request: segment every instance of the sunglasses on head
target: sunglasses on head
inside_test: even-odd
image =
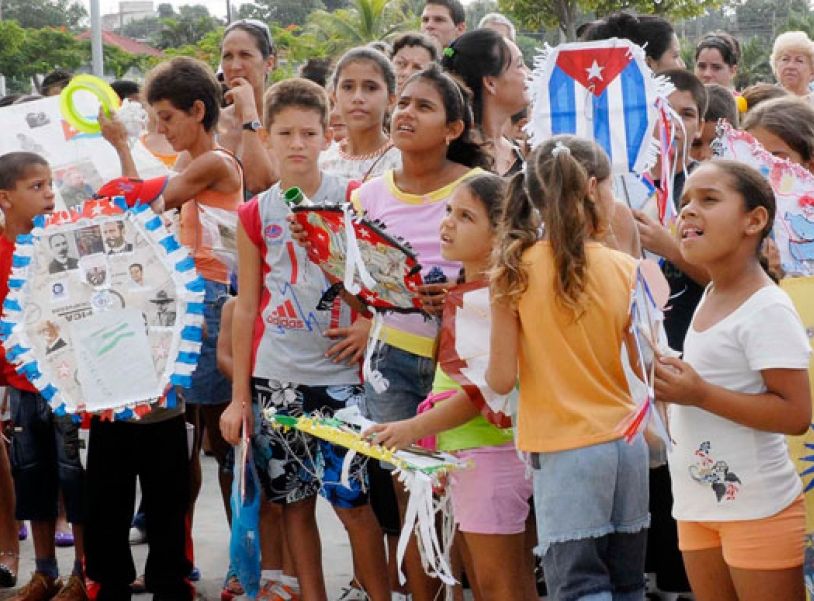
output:
[[[271,55],[275,52],[271,34],[267,24],[257,19],[241,19],[236,21],[231,22],[224,30],[224,36],[236,28],[247,28],[258,31],[263,35]]]

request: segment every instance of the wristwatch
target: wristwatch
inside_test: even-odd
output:
[[[242,129],[249,131],[256,132],[262,129],[262,123],[256,119],[249,122],[243,123]]]

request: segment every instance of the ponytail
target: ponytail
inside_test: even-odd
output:
[[[524,172],[514,174],[509,183],[497,231],[497,237],[500,242],[493,252],[493,268],[490,275],[493,294],[495,299],[506,297],[515,303],[527,287],[528,276],[522,264],[522,255],[537,241],[540,224],[539,212],[532,202],[525,188]]]
[[[517,174],[511,181],[499,231],[500,246],[495,251],[492,278],[496,298],[504,296],[515,302],[527,288],[528,276],[522,263],[522,254],[537,241],[541,218],[552,250],[555,270],[554,288],[557,300],[578,318],[582,311],[580,303],[587,281],[587,256],[584,245],[590,240],[600,236],[605,226],[599,207],[588,194],[588,185],[591,177],[601,182],[611,175],[607,156],[595,143],[572,136],[557,136],[533,151],[528,157],[525,174]]]

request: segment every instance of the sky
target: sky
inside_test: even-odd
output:
[[[210,13],[217,17],[224,18],[226,13],[226,0],[154,0],[154,7],[162,2],[167,1],[177,8],[182,5],[191,4],[203,4],[208,8]],[[100,0],[101,12],[104,14],[118,12],[118,0]],[[232,0],[233,11],[242,3],[241,0]],[[86,7],[90,14],[90,0],[80,0]],[[463,0],[463,4],[468,4],[473,0]]]

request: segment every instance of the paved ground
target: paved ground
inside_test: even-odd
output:
[[[217,486],[216,474],[217,468],[213,459],[204,456],[202,464],[204,476],[204,484],[196,508],[195,522],[193,526],[195,546],[196,563],[202,573],[202,580],[197,585],[201,600],[219,601],[222,582],[228,562],[228,531],[225,517]],[[320,499],[318,506],[318,516],[323,545],[323,562],[329,599],[336,599],[340,590],[350,579],[351,571],[350,548],[344,529],[328,504]],[[21,544],[20,584],[24,584],[33,568],[33,548],[30,539]],[[73,549],[58,549],[58,558],[61,569],[68,572],[73,560]],[[143,568],[147,550],[147,545],[131,546],[137,569]],[[146,594],[132,597],[134,601],[149,601],[151,595]],[[10,598],[12,593],[8,591],[0,591],[0,600]]]

